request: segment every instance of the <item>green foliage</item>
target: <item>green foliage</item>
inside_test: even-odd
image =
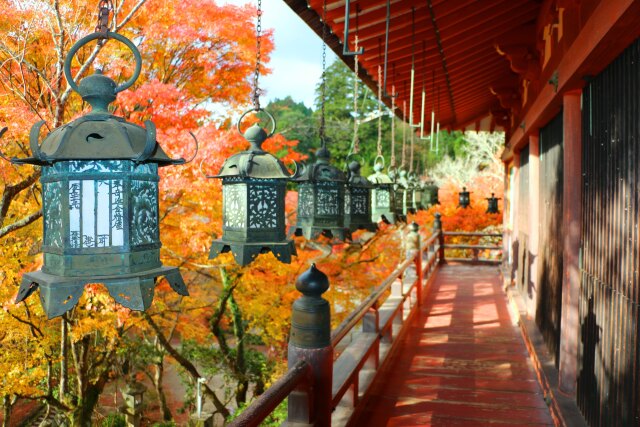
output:
[[[362,120],[378,112],[378,105],[377,95],[361,82],[358,87],[357,102],[357,115],[354,106],[354,83],[355,75],[341,60],[336,60],[326,69],[325,109],[326,135],[335,165],[341,166],[345,165],[346,158],[351,151],[354,138],[354,119]],[[363,171],[366,175],[370,172],[373,161],[377,153],[378,127],[378,120],[374,119],[360,124],[358,128],[358,136],[360,148],[360,154],[364,160]],[[388,162],[390,157],[391,135],[391,118],[389,109],[382,105],[382,140],[383,153]],[[316,87],[316,123],[319,124],[322,105],[322,81]],[[400,134],[396,132],[396,147],[399,152],[401,145]]]
[[[163,422],[155,423],[151,426],[154,427],[175,427],[178,425],[173,421],[165,421]]]
[[[325,108],[325,132],[334,164],[341,168],[345,166],[347,157],[353,149],[354,135],[354,119],[361,121],[358,127],[359,153],[363,161],[363,172],[365,176],[372,172],[372,166],[377,153],[378,127],[378,119],[366,120],[376,115],[378,111],[377,94],[373,92],[361,81],[358,88],[358,101],[357,114],[354,108],[354,84],[355,74],[341,61],[337,60],[326,69]],[[318,135],[322,105],[321,99],[322,81],[316,85],[316,103],[314,112],[301,102],[296,102],[290,97],[274,100],[265,108],[276,117],[278,129],[286,138],[299,141],[298,150],[302,153],[310,156],[309,161],[314,162],[314,153],[321,144]],[[405,157],[405,168],[409,169],[411,134],[414,130],[414,168],[421,172],[425,169],[430,170],[447,157],[452,159],[468,157],[469,146],[461,131],[441,131],[438,138],[439,151],[432,149],[430,140],[420,140],[419,129],[411,129],[403,123],[401,119],[396,118],[395,143],[396,164],[400,165],[402,158],[402,141],[406,140]],[[383,104],[382,109],[382,151],[388,166],[391,156],[391,111]]]
[[[121,414],[113,413],[115,414],[109,414],[101,423],[101,427],[125,427],[127,426],[125,418],[125,416]]]
[[[288,400],[286,399],[280,403],[276,409],[259,425],[262,427],[277,427],[281,425],[286,421],[288,408]],[[242,414],[251,403],[251,402],[239,406],[235,413],[230,416],[226,421],[227,423],[232,421]]]

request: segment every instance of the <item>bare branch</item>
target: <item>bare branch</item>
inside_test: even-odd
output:
[[[179,353],[169,342],[163,334],[158,325],[153,320],[151,316],[146,311],[141,314],[155,332],[160,343],[167,353],[185,369],[195,382],[198,378],[202,377],[195,365]],[[221,401],[213,390],[205,383],[203,384],[205,394],[211,398],[217,411],[226,418],[230,415],[229,411]]]
[[[0,238],[1,238],[12,232],[24,227],[30,224],[35,221],[42,216],[42,209],[39,210],[5,227],[0,229]]]
[[[146,1],[147,0],[139,0],[137,4],[136,4],[125,18],[116,26],[115,31],[117,32],[125,26],[133,17],[138,10],[143,6]]]

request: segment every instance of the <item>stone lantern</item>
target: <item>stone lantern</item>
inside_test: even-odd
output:
[[[49,318],[61,315],[76,305],[87,283],[103,283],[117,303],[134,310],[146,310],[152,302],[156,280],[160,275],[166,278],[174,291],[182,295],[189,295],[177,267],[163,267],[160,258],[158,186],[158,167],[184,163],[184,159],[170,159],[156,141],[155,125],[147,120],[144,129],[110,113],[108,107],[117,94],[134,84],[141,71],[141,57],[135,45],[124,36],[114,33],[94,33],[78,41],[70,50],[63,67],[68,83],[92,108],[91,112],[52,131],[39,146],[38,137],[43,121],[34,125],[30,134],[32,157],[12,160],[16,164],[40,165],[43,201],[44,235],[43,243],[44,263],[41,270],[24,274],[16,301],[22,301],[39,288],[42,305]],[[95,39],[115,39],[123,43],[133,52],[136,62],[134,76],[120,86],[99,71],[83,79],[78,86],[73,80],[70,71],[71,60],[80,47]]]

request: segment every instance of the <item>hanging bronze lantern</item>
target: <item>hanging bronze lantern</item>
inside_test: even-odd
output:
[[[156,280],[160,275],[166,278],[174,291],[182,295],[189,295],[177,267],[163,267],[160,258],[158,186],[158,167],[184,163],[184,159],[170,159],[156,141],[155,127],[151,121],[144,122],[146,129],[111,114],[107,109],[118,93],[132,86],[140,74],[141,56],[134,44],[122,35],[108,32],[91,34],[78,41],[70,50],[63,67],[69,86],[93,107],[90,113],[52,131],[39,146],[38,136],[44,121],[34,124],[30,134],[31,158],[12,159],[13,163],[38,165],[42,167],[41,177],[43,200],[44,238],[43,243],[44,263],[41,270],[24,274],[16,301],[22,301],[39,288],[42,305],[49,318],[62,315],[76,305],[87,283],[103,283],[117,303],[134,310],[146,310],[152,302]],[[125,44],[134,54],[136,65],[134,76],[120,86],[99,71],[76,84],[71,75],[71,61],[76,52],[87,43],[97,39],[115,39]]]
[[[422,209],[422,193],[418,179],[416,174],[412,172],[409,175],[409,180],[408,178],[410,188],[411,198],[410,203],[411,211],[414,213],[421,209]]]
[[[373,185],[365,178],[360,174],[361,166],[357,161],[352,161],[349,165],[348,178],[345,190],[345,205],[344,226],[352,232],[361,229],[375,232],[377,229],[377,223],[372,221],[371,208],[371,198]]]
[[[273,135],[276,125],[275,120],[266,110],[261,110],[267,114],[272,122],[272,128],[269,134],[255,123],[242,135],[251,145],[249,150],[238,153],[226,160],[216,178],[222,179],[223,195],[223,238],[212,242],[209,258],[214,259],[221,253],[232,252],[237,263],[243,266],[253,261],[260,253],[273,252],[277,259],[284,263],[291,263],[291,255],[297,255],[293,241],[286,239],[285,216],[286,183],[292,178],[283,163],[273,155],[263,150],[261,146],[264,141]],[[256,110],[252,109],[243,114],[238,123],[238,132],[242,120],[247,114]]]
[[[407,177],[407,172],[403,169],[399,169],[397,173],[397,177],[395,183],[395,195],[396,211],[398,215],[400,215],[404,222],[407,214],[410,210],[410,201],[412,197],[410,193],[409,185]]]
[[[394,224],[395,220],[394,185],[393,181],[389,175],[383,173],[384,165],[384,158],[378,157],[383,161],[374,163],[374,173],[367,178],[373,185],[371,196],[371,218],[373,222],[385,221],[383,222]]]
[[[439,189],[437,185],[432,181],[428,181],[424,183],[423,192],[424,190],[423,197],[423,202],[427,208],[428,208],[437,204],[438,205],[440,204],[439,197]]]
[[[461,192],[459,192],[459,203],[458,207],[467,208],[470,206],[470,192],[468,191],[467,190],[464,186]]]
[[[499,213],[498,205],[498,201],[499,199],[495,197],[494,193],[491,193],[491,197],[486,199],[488,203],[488,205],[486,213],[497,214]]]
[[[299,183],[297,215],[297,222],[293,229],[293,233],[298,236],[302,235],[308,239],[316,239],[320,234],[344,240],[350,237],[350,230],[344,224],[345,190],[346,177],[342,171],[330,164],[330,153],[323,141],[322,146],[316,154],[317,162],[309,166],[305,166],[298,177],[293,179]]]

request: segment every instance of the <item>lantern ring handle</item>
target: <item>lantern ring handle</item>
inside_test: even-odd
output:
[[[267,134],[267,138],[270,138],[275,133],[276,125],[276,121],[272,114],[267,111],[267,110],[260,108],[251,108],[242,114],[242,115],[239,119],[236,126],[238,131],[241,135],[243,134],[240,128],[240,125],[242,121],[246,115],[252,112],[264,112],[269,118],[272,124],[271,129],[268,135]]]
[[[76,42],[69,51],[65,60],[64,67],[64,73],[69,86],[75,91],[80,93],[80,89],[76,82],[75,82],[71,73],[71,62],[78,50],[89,42],[98,39],[114,39],[122,43],[127,46],[134,56],[135,62],[135,69],[131,78],[124,83],[116,87],[114,93],[116,94],[129,88],[134,84],[140,75],[142,67],[142,60],[140,52],[133,42],[121,34],[112,32],[100,33],[102,32],[97,32],[88,35]]]
[[[385,159],[383,155],[379,154],[374,158],[374,163],[373,161],[374,167],[377,162],[379,158],[380,159],[382,164],[382,168],[386,167],[385,166]]]

